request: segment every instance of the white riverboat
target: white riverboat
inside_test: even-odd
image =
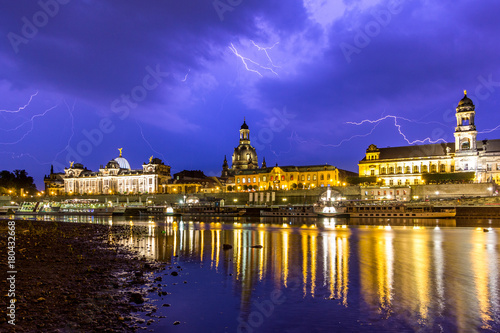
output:
[[[428,218],[450,218],[456,216],[456,208],[451,208],[437,207],[430,205],[418,205],[420,206],[406,205],[391,204],[387,205],[352,205],[344,206],[345,212],[347,214],[352,218]]]

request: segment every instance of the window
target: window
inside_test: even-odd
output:
[[[442,164],[440,166],[440,172],[446,172],[446,165]]]
[[[396,195],[399,195],[400,193],[398,189],[396,192]]]
[[[320,180],[324,180],[324,175],[322,174],[321,173]]]
[[[384,175],[386,174],[386,168],[384,167],[382,168],[381,169],[381,174]]]
[[[267,176],[263,176],[263,181],[265,182],[267,178],[265,177]]]
[[[242,178],[242,183],[245,184],[246,182],[246,178]]]
[[[392,185],[390,186],[394,185],[394,181],[392,179],[389,181],[389,185]]]
[[[307,175],[307,180],[310,181],[311,179],[310,175]]]
[[[468,165],[466,162],[464,165],[464,170],[468,170]]]
[[[419,180],[418,179],[414,179],[414,185],[418,185],[419,184]]]
[[[406,173],[408,174],[411,173],[411,169],[410,166],[406,166],[405,174]]]
[[[437,171],[437,166],[434,164],[432,164],[431,167],[431,172],[434,173]]]
[[[256,177],[253,177],[253,182],[256,183]]]
[[[492,171],[492,167],[491,164],[487,164],[487,171]]]
[[[252,178],[248,177],[247,182],[250,183],[251,183],[251,179]]]
[[[410,180],[408,179],[405,180],[405,185],[410,185]]]
[[[290,177],[291,182],[293,179],[294,181],[294,176],[292,174]]]
[[[427,165],[423,165],[422,168],[422,173],[427,173],[428,171],[428,166]]]
[[[394,167],[390,167],[389,170],[389,174],[394,174]]]
[[[375,174],[375,170],[373,169],[369,172],[371,172],[371,176],[374,176]]]
[[[331,179],[330,174],[327,174],[327,180],[330,180]]]
[[[413,166],[413,173],[419,173],[419,167],[417,166]]]
[[[454,172],[454,166],[452,166],[454,165],[450,166],[450,172]]]
[[[285,181],[285,177],[283,174],[281,177],[282,182],[283,181]]]
[[[274,177],[273,175],[272,177],[271,175],[270,180],[273,181]]]
[[[402,173],[402,167],[400,166],[398,167],[397,168],[397,173],[400,174]]]
[[[313,175],[313,181],[316,181],[317,179],[317,175]]]
[[[398,179],[397,183],[398,185],[402,185],[402,180],[400,179]]]
[[[302,175],[301,178],[302,182],[303,181],[306,179],[304,177],[306,176]]]

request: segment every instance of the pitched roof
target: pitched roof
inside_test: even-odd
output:
[[[438,143],[436,144],[419,145],[407,146],[395,147],[379,148],[380,153],[379,160],[390,159],[412,158],[421,157],[425,157],[446,156],[446,149],[449,148],[451,154],[455,152],[455,143]],[[362,162],[366,161],[366,156],[360,161]]]

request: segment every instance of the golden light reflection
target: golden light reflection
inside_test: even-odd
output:
[[[491,329],[490,324],[491,320],[493,319],[490,314],[490,310],[491,306],[490,301],[490,297],[488,285],[489,285],[489,276],[488,254],[486,250],[484,238],[486,238],[484,233],[474,233],[473,240],[473,249],[471,252],[471,263],[476,276],[474,281],[476,293],[478,299],[479,313],[481,320],[483,329]]]
[[[282,235],[282,249],[283,253],[282,258],[282,268],[283,284],[287,289],[288,285],[289,263],[289,233],[285,230]]]

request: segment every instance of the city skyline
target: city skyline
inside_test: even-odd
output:
[[[326,4],[319,1],[267,2],[221,0],[202,4],[163,3],[146,7],[131,3],[121,4],[43,0],[39,2],[13,2],[0,14],[4,23],[0,28],[3,46],[0,51],[0,115],[2,122],[0,133],[1,170],[27,169],[40,190],[52,164],[58,173],[73,160],[92,170],[118,156],[117,148],[123,147],[125,156],[136,170],[153,154],[172,167],[172,174],[185,169],[199,169],[212,176],[220,175],[224,156],[230,156],[238,143],[238,131],[245,117],[251,132],[250,139],[257,152],[260,165],[264,156],[268,165],[303,165],[328,163],[357,173],[357,165],[371,143],[380,147],[454,141],[455,109],[466,88],[476,107],[478,140],[500,138],[500,115],[496,111],[500,102],[500,73],[495,63],[499,49],[495,38],[500,26],[494,14],[500,11],[500,4],[490,1],[475,3],[456,1],[447,6],[423,1],[387,1],[363,0]]]

